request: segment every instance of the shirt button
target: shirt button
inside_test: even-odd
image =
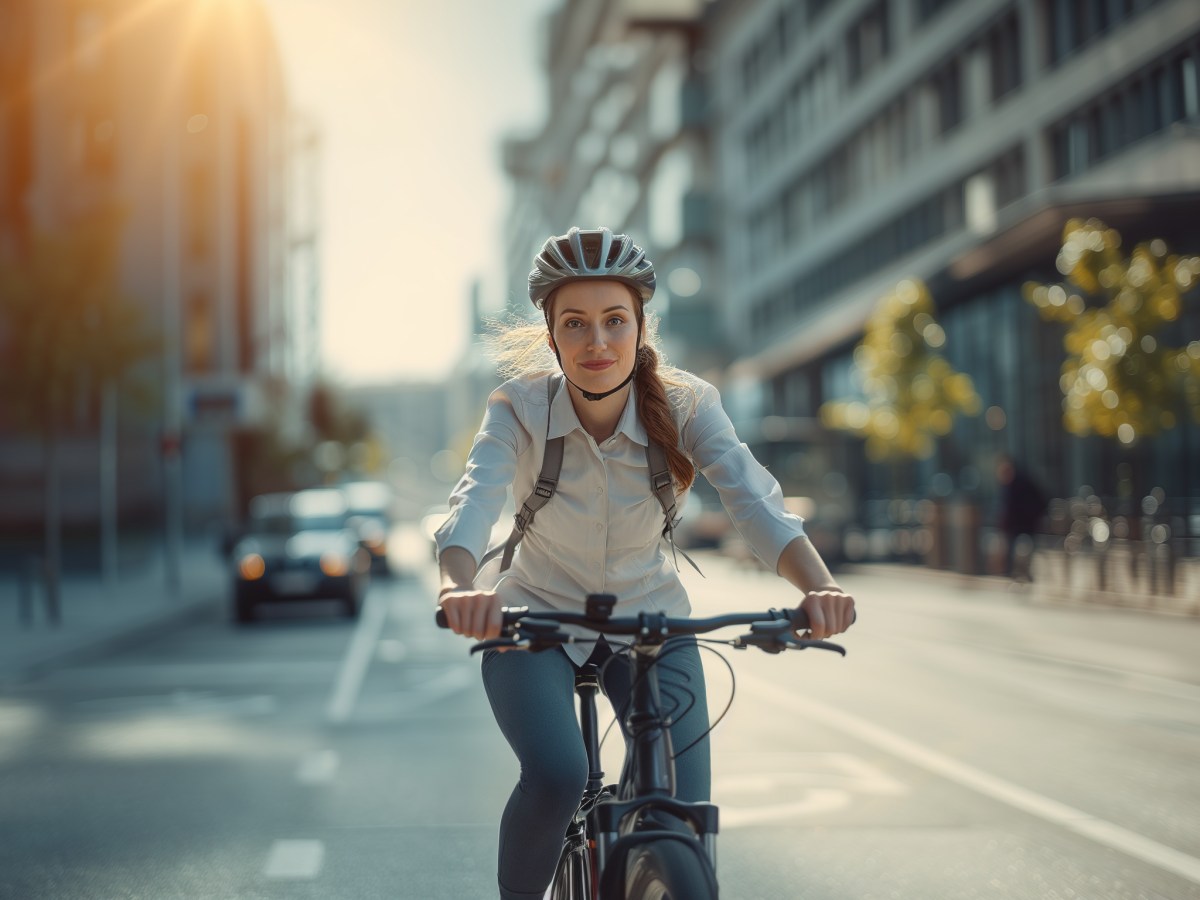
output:
[[[604,527],[602,523],[598,522],[596,522],[594,527],[597,532],[602,531]]]

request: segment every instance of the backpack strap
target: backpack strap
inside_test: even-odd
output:
[[[547,380],[547,437],[541,469],[533,491],[524,502],[521,509],[514,517],[514,527],[504,546],[500,570],[505,571],[510,567],[515,550],[535,515],[551,498],[555,493],[563,460],[565,439],[561,436],[554,439],[549,439],[550,417],[550,406],[554,397],[557,378],[552,377]]]
[[[521,509],[514,517],[514,526],[502,549],[501,573],[510,567],[516,549],[537,512],[550,500],[555,493],[563,461],[565,438],[561,436],[553,439],[549,439],[550,409],[555,392],[557,377],[550,377],[547,383],[547,437],[541,470],[533,491],[524,502]],[[664,521],[662,536],[668,540],[678,570],[677,548],[673,538],[673,531],[679,520],[673,483],[664,448],[651,440],[646,448],[651,488],[663,511]],[[703,576],[699,568],[685,551],[678,550],[695,570]],[[494,557],[496,550],[485,555],[485,560]]]
[[[676,546],[673,537],[673,530],[681,518],[678,513],[673,481],[670,472],[665,450],[659,443],[650,440],[645,449],[650,472],[651,488],[664,513],[664,524],[662,535],[670,545],[677,572],[679,568],[677,553],[681,553],[691,566],[703,577],[703,573],[687,553]]]

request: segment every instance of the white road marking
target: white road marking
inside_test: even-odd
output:
[[[322,867],[324,855],[324,843],[318,840],[293,840],[276,840],[270,850],[263,874],[266,878],[284,880],[311,880],[317,877]]]
[[[714,776],[713,795],[720,798],[722,828],[733,828],[828,812],[848,806],[856,794],[895,795],[907,793],[909,788],[876,767],[853,755],[844,753],[743,753],[720,754],[723,760],[732,760],[736,770]]]
[[[722,829],[727,829],[791,819],[797,817],[834,811],[849,805],[851,798],[850,792],[837,788],[819,788],[789,784],[786,775],[782,773],[774,773],[759,779],[755,776],[726,776],[713,786],[722,793],[765,790],[771,789],[793,798],[789,801],[749,807],[738,807],[726,802],[720,803],[720,822]],[[765,780],[763,784],[757,782]]]
[[[368,592],[357,626],[341,666],[336,684],[327,709],[327,718],[334,722],[345,722],[351,715],[388,613],[387,605],[376,598],[380,595],[375,592]]]
[[[1000,802],[1182,877],[1200,885],[1200,859],[1179,851],[1117,825],[960,762],[860,718],[788,691],[765,679],[740,672],[739,680],[753,685],[753,690],[803,715],[819,718],[827,725],[877,747],[886,752]]]
[[[337,752],[327,749],[310,753],[303,758],[297,771],[297,777],[300,782],[306,784],[322,784],[330,782],[338,771],[340,761]]]

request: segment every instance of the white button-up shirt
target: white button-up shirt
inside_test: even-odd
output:
[[[495,585],[504,605],[581,612],[589,593],[610,593],[618,597],[617,616],[655,610],[679,617],[690,613],[689,601],[662,536],[663,509],[652,492],[646,455],[648,436],[638,416],[633,388],[613,436],[598,444],[582,427],[561,377],[543,374],[512,379],[493,392],[462,477],[449,498],[450,514],[435,536],[439,551],[458,545],[480,561],[511,487],[518,506],[531,494],[540,471],[547,439],[565,436],[563,462],[555,495],[535,515],[510,566]],[[785,546],[803,533],[802,519],[785,510],[780,486],[737,437],[714,386],[686,372],[671,371],[683,386],[668,385],[668,393],[680,434],[680,445],[717,492],[741,537],[773,571]],[[591,646],[568,645],[565,649],[577,664],[586,661]],[[548,403],[547,378],[556,378],[554,398]],[[681,510],[688,494],[677,497]]]

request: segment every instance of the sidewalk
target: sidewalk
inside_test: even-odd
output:
[[[24,586],[32,600],[31,622],[23,621],[21,605],[22,586],[13,573],[0,573],[0,687],[31,678],[57,665],[198,618],[221,606],[226,602],[228,573],[226,567],[209,540],[186,542],[181,565],[181,588],[174,592],[168,587],[163,553],[141,565],[121,573],[112,588],[105,588],[98,574],[67,574],[62,577],[59,625],[48,622],[43,585]]]
[[[1058,552],[1040,554],[1034,560],[1034,582],[1017,583],[1003,576],[987,575],[969,575],[916,564],[873,562],[849,564],[839,567],[838,572],[858,572],[933,583],[967,591],[1018,596],[1027,601],[1052,606],[1135,610],[1170,616],[1200,617],[1200,559],[1178,560],[1173,589],[1169,594],[1159,591],[1144,577],[1133,577],[1128,567],[1110,565],[1115,559],[1101,560],[1102,569],[1094,556],[1083,554],[1072,556]]]

